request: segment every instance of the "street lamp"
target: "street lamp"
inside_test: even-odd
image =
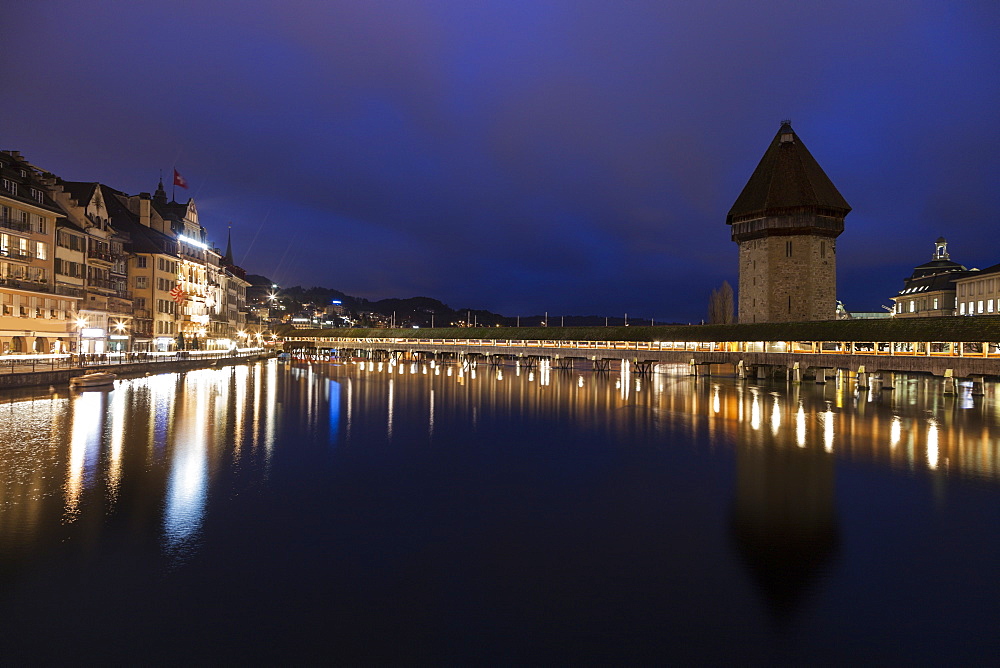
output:
[[[86,327],[87,323],[86,319],[82,317],[79,317],[74,321],[78,331],[78,342],[77,351],[78,359],[82,361],[82,330]]]
[[[123,320],[119,320],[115,322],[114,327],[120,337],[125,334],[126,328],[126,324]],[[124,353],[127,346],[122,343],[122,348],[119,352]]]

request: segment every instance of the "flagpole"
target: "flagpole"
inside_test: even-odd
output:
[[[171,201],[176,202],[175,194],[176,186],[176,175],[177,173],[175,165],[173,168],[174,175],[172,181],[172,190]]]

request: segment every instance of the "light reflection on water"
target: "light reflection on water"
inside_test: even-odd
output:
[[[337,378],[367,379],[366,393],[384,391],[386,398],[385,411],[366,412],[368,421],[384,423],[389,438],[398,422],[399,403],[427,405],[427,435],[433,437],[436,405],[444,407],[450,419],[457,415],[475,416],[477,411],[513,415],[522,409],[547,413],[554,419],[570,418],[581,429],[606,427],[609,421],[626,430],[656,429],[668,414],[699,419],[689,424],[696,433],[701,419],[730,442],[778,446],[788,443],[804,448],[814,444],[835,456],[854,460],[865,459],[909,470],[935,471],[944,464],[950,473],[1000,480],[1000,410],[996,399],[997,385],[990,385],[986,397],[973,397],[967,385],[954,398],[942,394],[939,381],[928,377],[901,378],[896,391],[858,391],[853,384],[840,378],[825,387],[809,383],[759,386],[724,378],[699,379],[658,374],[646,382],[633,373],[628,363],[609,375],[553,372],[547,363],[530,369],[519,386],[505,382],[504,367],[476,379],[468,368],[446,366],[445,376],[450,382],[441,383],[426,375],[427,369],[440,370],[440,363],[405,364],[385,363],[359,362],[334,369]],[[625,421],[617,420],[622,407],[632,407]],[[396,379],[404,372],[411,377],[404,387]],[[514,377],[521,377],[519,364]],[[763,437],[765,424],[769,438]],[[426,399],[413,398],[426,393]]]
[[[476,487],[484,476],[496,490],[511,484],[511,513],[516,513],[522,494],[535,502],[516,522],[547,515],[548,492],[493,478],[474,467],[449,469],[458,453],[481,452],[494,457],[488,470],[514,462],[536,466],[547,485],[590,479],[609,507],[581,510],[614,534],[618,525],[637,526],[641,549],[668,541],[671,552],[722,535],[774,619],[793,617],[845,553],[845,519],[837,485],[841,472],[856,463],[900,479],[960,484],[969,480],[995,491],[1000,485],[1000,416],[996,385],[987,385],[987,397],[973,397],[966,386],[956,398],[942,395],[938,381],[926,378],[900,379],[897,390],[860,392],[843,378],[827,385],[743,382],[728,378],[636,373],[629,365],[608,373],[553,368],[549,363],[495,367],[389,360],[332,365],[267,363],[119,381],[112,391],[12,397],[0,406],[0,560],[6,581],[16,581],[38,557],[64,553],[67,544],[102,545],[115,531],[141,537],[153,533],[160,563],[136,566],[178,573],[221,552],[239,527],[277,525],[276,534],[251,537],[284,554],[283,543],[305,540],[326,578],[326,560],[360,560],[369,569],[365,542],[396,518],[421,517],[423,531],[440,532],[463,518],[464,506],[408,508],[469,477],[460,499],[468,502],[488,493]],[[672,469],[657,457],[670,451],[712,452],[714,467],[734,470],[721,491],[724,519],[694,527],[689,534],[658,536],[663,526],[644,526],[642,517],[714,517],[696,504],[711,505],[694,490],[666,497],[676,508],[644,508],[660,492],[686,489],[686,471]],[[281,511],[320,518],[303,539],[280,532],[288,517],[256,517],[269,506],[252,504],[263,497]],[[383,474],[403,469],[398,485],[431,473],[422,498],[383,496]],[[613,483],[600,478],[605,466],[637,453],[658,465],[656,478],[647,480],[641,467],[623,469]],[[374,512],[372,525],[336,536],[336,550],[326,546],[328,525],[351,529],[350,518]],[[323,494],[342,493],[322,476],[343,469],[353,472],[339,484],[352,490],[337,508]],[[569,550],[584,572],[598,579],[604,565]],[[494,549],[519,559],[515,532]],[[307,554],[264,562],[294,571]],[[391,561],[392,546],[380,544],[373,562]],[[539,429],[549,441],[540,444],[518,429]],[[722,563],[732,555],[724,551],[710,558]],[[545,455],[522,459],[530,447]],[[562,514],[582,512],[571,504]],[[475,531],[475,523],[455,533]],[[673,568],[699,568],[685,562]]]

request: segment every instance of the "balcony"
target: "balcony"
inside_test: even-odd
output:
[[[57,294],[70,297],[81,298],[85,297],[85,290],[79,287],[68,285],[57,284],[55,286],[54,293]]]
[[[5,279],[0,279],[0,286],[10,288],[38,292],[51,293],[56,292],[51,284],[44,282],[40,282],[14,277],[9,277]]]
[[[134,315],[134,309],[132,309],[130,305],[111,302],[108,305],[108,312],[111,313],[121,315]]]
[[[111,264],[113,260],[111,252],[89,248],[88,247],[87,255],[88,259],[101,261]]]
[[[0,227],[21,232],[31,232],[31,227],[30,223],[0,215]]]
[[[26,262],[30,262],[33,258],[31,255],[18,249],[10,248],[0,248],[0,257],[2,257],[14,260]]]

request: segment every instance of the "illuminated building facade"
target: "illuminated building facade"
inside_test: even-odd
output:
[[[168,224],[152,205],[152,198],[147,192],[139,195],[123,198],[122,203],[127,210],[122,215],[122,227],[129,231],[131,242],[131,253],[128,267],[130,286],[133,292],[135,308],[135,341],[137,350],[154,350],[165,351],[174,349],[178,330],[175,322],[178,306],[171,293],[177,285],[178,263],[177,242]]]
[[[980,271],[968,273],[955,279],[955,296],[958,305],[956,309],[957,315],[992,315],[1000,313],[1000,264],[996,264]]]
[[[947,248],[949,243],[943,236],[935,241],[934,252],[931,261],[917,266],[909,278],[905,279],[904,287],[892,298],[895,302],[894,317],[926,317],[951,316],[956,314],[956,282],[963,277],[979,273],[975,270],[969,270],[964,266],[951,260]]]
[[[76,334],[71,318],[77,308],[80,292],[55,282],[55,245],[57,221],[62,214],[47,191],[45,176],[15,151],[1,151],[0,156],[0,353],[45,353],[68,350],[73,344]]]
[[[785,120],[727,216],[733,240],[739,244],[739,272],[738,319],[740,323],[830,320],[836,318],[836,239],[843,231],[844,219],[851,209],[792,128],[789,121]]]
[[[62,284],[76,285],[82,277],[84,294],[76,313],[76,324],[80,332],[80,352],[91,354],[128,351],[133,313],[132,296],[128,289],[126,245],[129,237],[113,227],[110,210],[115,192],[97,183],[73,182],[56,179],[50,183],[50,193],[66,214],[57,231],[57,278]],[[83,256],[82,268],[78,260],[81,249]]]
[[[99,183],[66,181],[28,164],[17,151],[2,151],[0,161],[0,353],[80,352],[91,353],[184,349],[228,349],[245,343],[247,335],[246,272],[232,261],[231,240],[224,254],[208,242],[193,199],[183,204],[168,200],[161,180],[155,193],[132,196]]]

